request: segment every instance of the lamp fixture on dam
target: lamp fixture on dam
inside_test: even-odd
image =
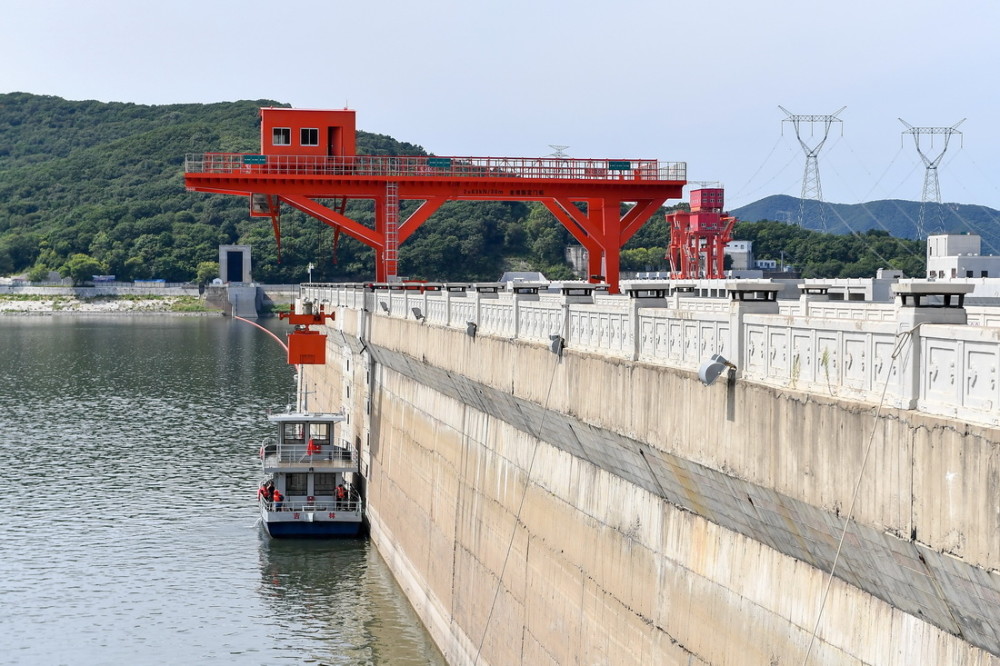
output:
[[[701,382],[707,386],[712,384],[725,369],[735,370],[737,367],[719,354],[713,354],[711,358],[703,362],[699,368],[698,375]]]
[[[565,346],[565,340],[560,334],[553,334],[549,336],[550,339],[549,350],[560,357]]]

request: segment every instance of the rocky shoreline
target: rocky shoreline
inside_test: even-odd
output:
[[[0,294],[0,315],[115,314],[174,314],[219,316],[224,314],[222,310],[207,307],[203,300],[186,296],[117,297],[101,297],[90,299],[82,299],[72,296],[63,295],[43,296],[28,298]]]

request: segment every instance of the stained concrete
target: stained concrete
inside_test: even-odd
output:
[[[561,359],[541,347],[382,318],[375,324],[356,311],[343,311],[330,350],[340,360],[308,375],[334,407],[350,385],[351,436],[364,442],[372,536],[437,641],[452,663],[801,663],[808,650],[811,663],[999,663],[996,556],[996,430],[955,424],[906,411],[885,410],[875,422],[873,406],[821,398],[739,382],[702,387],[690,373],[567,351]],[[870,437],[872,442],[853,521],[849,524],[815,641],[814,625]]]

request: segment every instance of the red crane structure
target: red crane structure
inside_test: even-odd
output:
[[[732,229],[737,220],[723,214],[724,192],[723,188],[704,188],[690,191],[690,211],[677,211],[666,216],[670,232],[670,244],[667,256],[670,262],[672,279],[716,279],[724,277],[724,247],[731,239]]]
[[[280,219],[282,203],[317,219],[375,249],[377,282],[397,280],[398,247],[447,200],[540,201],[588,252],[588,273],[592,282],[607,281],[613,294],[618,292],[621,247],[657,212],[667,199],[681,198],[686,179],[686,163],[641,159],[606,159],[408,156],[356,155],[354,110],[307,110],[269,107],[261,109],[261,146],[259,154],[213,153],[186,155],[184,184],[188,190],[246,196],[250,199],[250,215],[270,217],[280,255]],[[353,199],[374,200],[374,226],[365,225],[344,215],[346,202]],[[422,202],[405,220],[400,219],[400,202],[408,199]]]

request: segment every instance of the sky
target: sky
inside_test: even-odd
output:
[[[964,120],[945,148],[944,135],[921,135],[920,149],[938,165],[941,201],[1000,207],[1000,89],[998,85],[1000,5],[996,0],[937,2],[922,0],[843,0],[837,3],[781,0],[616,0],[610,3],[581,0],[376,0],[349,3],[336,0],[150,0],[7,0],[0,35],[0,91],[53,95],[67,99],[158,105],[268,99],[303,108],[353,108],[359,129],[414,143],[439,156],[550,156],[558,145],[575,158],[652,159],[687,162],[689,180],[723,184],[730,210],[774,194],[801,195],[806,157],[786,114],[839,115],[817,157],[824,201],[855,204],[880,199],[921,200],[926,168],[900,117],[914,127],[945,128]],[[799,133],[811,150],[824,138],[823,125],[804,123]]]

